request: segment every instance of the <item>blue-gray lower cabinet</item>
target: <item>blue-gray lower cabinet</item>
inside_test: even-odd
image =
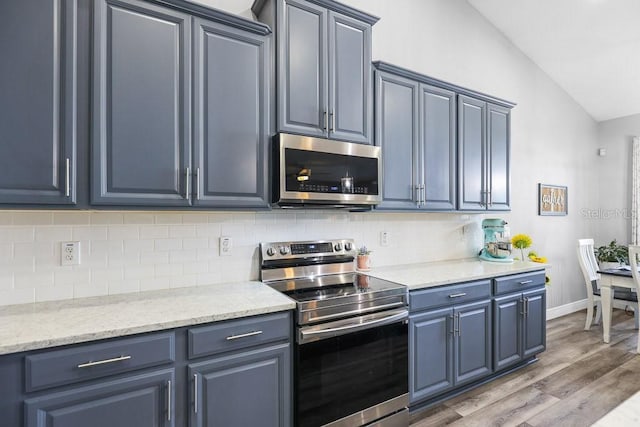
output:
[[[410,358],[410,402],[413,404],[444,393],[457,387],[489,375],[493,372],[492,365],[492,345],[493,341],[491,299],[486,299],[453,305],[454,298],[463,297],[477,293],[489,293],[489,281],[484,281],[460,286],[445,287],[422,292],[425,297],[423,301],[444,307],[422,311],[412,309],[409,322]],[[440,289],[448,294],[449,303],[438,302]],[[421,291],[417,291],[409,299],[419,299]]]
[[[76,144],[78,129],[77,100],[78,26],[78,0],[23,1],[17,0],[2,0],[0,4],[3,30],[0,39],[0,141],[0,203],[11,204],[71,205],[76,203],[76,173],[77,157]]]
[[[25,401],[26,427],[141,427],[167,427],[174,426],[175,396],[175,374],[173,369],[166,369],[103,382],[88,386],[84,386],[61,392],[55,392]]]
[[[542,288],[515,294],[511,294],[493,299],[496,326],[495,357],[494,365],[497,371],[543,351],[546,347],[546,338],[544,331],[546,320],[546,290]]]
[[[289,343],[238,352],[197,363],[190,364],[188,370],[193,385],[190,400],[192,406],[189,425],[193,427],[236,426],[286,427],[291,425],[291,389],[290,359],[291,349]]]

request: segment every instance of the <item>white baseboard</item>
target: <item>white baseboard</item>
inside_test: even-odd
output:
[[[562,316],[586,309],[588,300],[584,299],[578,301],[563,305],[547,309],[546,315],[548,320],[554,319]]]
[[[588,300],[584,299],[578,301],[567,304],[560,306],[547,309],[546,315],[548,320],[554,319],[562,316],[586,309]],[[613,303],[613,308],[621,309],[625,309],[626,304],[624,302],[615,300]]]

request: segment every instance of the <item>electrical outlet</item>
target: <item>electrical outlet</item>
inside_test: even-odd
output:
[[[381,246],[385,247],[390,245],[391,237],[391,233],[387,231],[381,231],[380,234],[380,246]]]
[[[232,248],[233,246],[232,242],[232,238],[228,236],[221,236],[219,239],[219,255],[222,256],[231,256]]]
[[[80,241],[73,241],[71,242],[61,242],[61,265],[65,266],[72,265],[80,265]]]

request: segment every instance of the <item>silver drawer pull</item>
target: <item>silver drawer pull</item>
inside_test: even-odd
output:
[[[132,358],[130,355],[126,355],[128,356],[121,356],[114,358],[97,361],[91,361],[81,364],[77,365],[78,368],[85,368],[99,365],[117,362],[128,360]]]
[[[449,298],[454,298],[466,296],[467,294],[463,292],[455,294],[451,294],[450,293]]]
[[[260,330],[256,331],[254,331],[242,334],[228,336],[227,335],[226,340],[233,340],[248,337],[262,334],[264,332]]]
[[[533,280],[526,280],[524,281],[520,281],[519,284],[522,285],[529,284],[533,282]]]

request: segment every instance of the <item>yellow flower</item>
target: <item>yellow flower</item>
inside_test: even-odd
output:
[[[520,249],[522,249],[530,247],[532,243],[532,238],[525,234],[517,234],[512,237],[511,241],[514,247]]]

